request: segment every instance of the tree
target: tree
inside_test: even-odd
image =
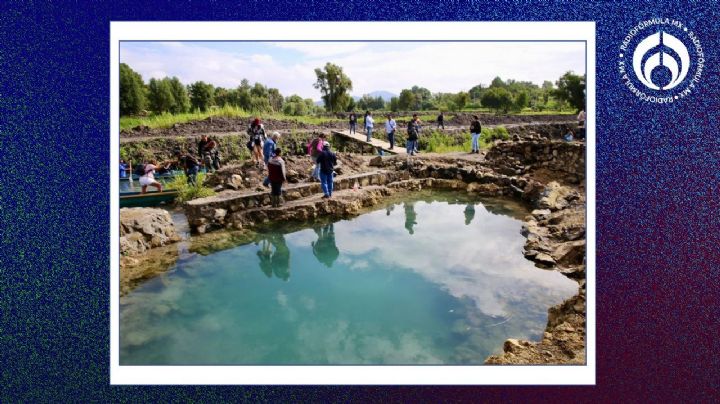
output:
[[[349,101],[345,109],[346,112],[350,112],[355,110],[357,107],[354,98],[350,97]]]
[[[526,107],[528,106],[529,98],[527,93],[523,91],[518,94],[515,99],[514,108],[516,111],[520,111]]]
[[[170,108],[170,112],[174,114],[188,112],[190,105],[190,101],[187,93],[186,88],[180,81],[177,77],[173,77],[168,81],[170,88],[171,92],[173,96],[173,103]]]
[[[389,104],[389,109],[393,112],[397,112],[399,109],[399,98],[397,97],[392,97]]]
[[[398,108],[402,110],[408,110],[412,108],[415,104],[415,95],[412,91],[407,89],[403,89],[400,94],[398,101]]]
[[[198,81],[190,85],[189,89],[190,95],[190,100],[193,110],[197,109],[205,113],[212,103],[213,99],[213,86],[202,81]]]
[[[585,75],[581,76],[575,75],[571,70],[559,78],[560,79],[556,82],[557,88],[554,92],[554,94],[559,100],[567,102],[578,111],[579,111],[585,108],[585,96],[586,82]]]
[[[123,115],[137,114],[145,108],[146,104],[146,98],[145,94],[144,83],[140,74],[134,71],[126,63],[120,63],[120,114]]]
[[[314,88],[319,89],[323,95],[322,96],[326,109],[332,112],[340,111],[344,110],[348,103],[350,98],[349,93],[352,89],[352,82],[348,76],[343,73],[343,68],[328,62],[323,69],[317,68],[315,70],[317,78]]]
[[[283,103],[283,98],[281,94],[278,89],[274,88],[269,88],[268,93],[269,101],[273,111],[276,112],[282,111]]]
[[[221,108],[231,104],[230,100],[231,96],[229,91],[224,88],[220,87],[216,87],[214,91],[213,97],[215,104]]]
[[[416,110],[430,109],[434,107],[432,94],[427,88],[416,86],[412,86],[411,90],[414,95],[414,104],[413,108]]]
[[[499,76],[496,76],[492,81],[489,87],[492,88],[503,88],[507,86]]]
[[[469,96],[470,96],[471,100],[477,100],[481,99],[482,96],[485,90],[485,89],[482,84],[478,84],[470,89],[468,92]]]
[[[513,103],[512,96],[508,90],[504,88],[494,87],[486,91],[481,100],[481,102],[484,107],[493,109],[497,112],[501,110],[506,113],[512,107]]]
[[[455,102],[458,111],[462,110],[469,101],[469,94],[466,92],[459,92],[455,97]]]
[[[174,106],[175,102],[172,92],[169,79],[164,79],[160,80],[153,78],[149,81],[148,90],[148,97],[151,111],[160,114],[171,111]]]

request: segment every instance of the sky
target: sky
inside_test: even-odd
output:
[[[125,42],[120,45],[120,61],[139,73],[147,83],[150,79],[177,76],[185,85],[201,80],[220,87],[231,88],[237,87],[243,78],[280,90],[285,97],[294,94],[320,101],[321,93],[312,86],[316,80],[314,69],[323,66],[328,62],[340,65],[353,82],[352,96],[357,96],[383,90],[398,94],[401,90],[416,85],[427,88],[433,93],[466,91],[478,84],[488,85],[494,77],[534,82],[540,86],[546,79],[554,82],[566,71],[585,74],[585,42],[236,42]]]

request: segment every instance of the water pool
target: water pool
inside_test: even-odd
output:
[[[164,275],[145,282],[120,300],[120,362],[124,365],[209,364],[481,364],[491,354],[500,352],[506,338],[540,339],[547,320],[547,309],[577,293],[577,284],[558,273],[537,268],[521,254],[525,239],[520,233],[524,209],[510,200],[471,201],[452,194],[424,193],[405,201],[394,202],[358,217],[298,230],[260,232],[254,242],[204,255],[186,254]]]

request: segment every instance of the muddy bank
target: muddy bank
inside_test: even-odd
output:
[[[198,136],[204,133],[221,133],[236,132],[244,133],[253,118],[218,117],[209,117],[203,120],[175,124],[168,128],[151,128],[141,125],[128,130],[123,130],[119,133],[121,138],[146,137]],[[347,118],[330,118],[326,121],[315,124],[309,124],[290,118],[280,120],[274,119],[262,119],[266,130],[287,132],[292,131],[326,131],[332,129],[347,128]],[[575,122],[575,115],[512,115],[478,114],[481,122],[485,125],[561,122]],[[468,127],[472,121],[472,114],[460,113],[446,119],[445,125],[449,127],[458,126]],[[412,118],[412,113],[395,114],[398,125],[405,125]],[[376,127],[384,121],[384,114],[375,115]],[[425,126],[435,125],[435,120],[423,122]],[[362,124],[362,117],[360,117],[358,126]]]

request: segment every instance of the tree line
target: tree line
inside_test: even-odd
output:
[[[176,77],[158,79],[152,78],[146,86],[140,74],[134,71],[125,63],[120,64],[120,115],[136,115],[148,111],[158,114],[167,113],[176,114],[195,110],[203,112],[214,106],[220,107],[231,106],[252,112],[282,112],[288,115],[306,115],[321,111],[346,112],[358,110],[389,111],[415,111],[434,110],[459,111],[467,108],[471,109],[488,108],[497,112],[520,111],[528,107],[535,111],[573,109],[584,109],[586,78],[568,71],[554,83],[546,80],[541,86],[527,81],[506,80],[496,77],[487,87],[479,84],[466,91],[455,93],[433,93],[426,88],[417,86],[402,90],[399,95],[387,101],[380,97],[365,95],[357,100],[350,96],[352,81],[343,71],[342,67],[331,63],[315,70],[317,80],[313,86],[321,92],[324,108],[317,107],[312,99],[304,99],[298,95],[284,97],[277,88],[269,88],[258,82],[251,86],[247,79],[243,79],[237,88],[215,87],[201,80],[186,86]]]

